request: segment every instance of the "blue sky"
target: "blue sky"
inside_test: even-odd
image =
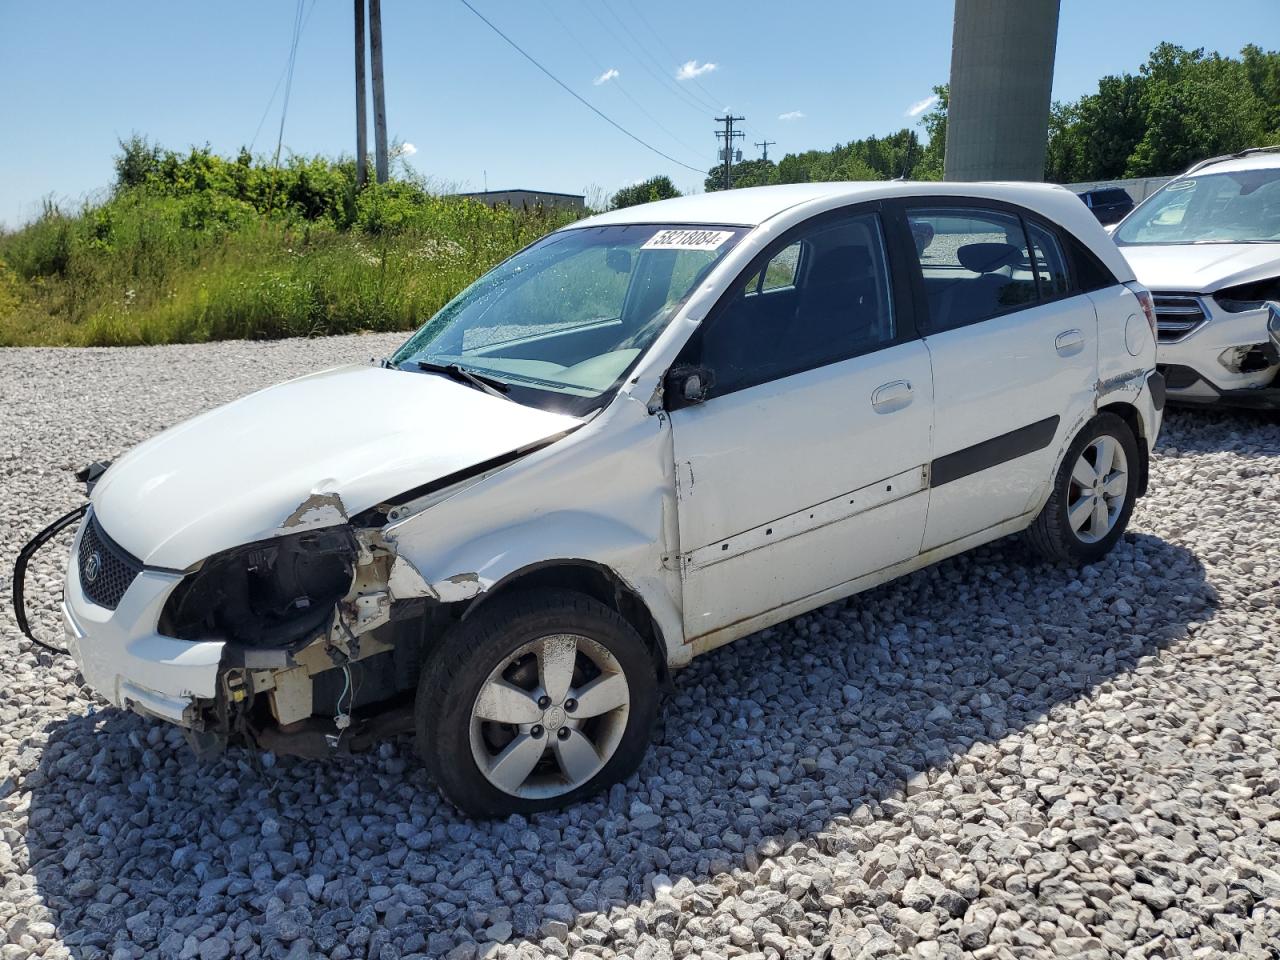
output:
[[[726,106],[747,118],[746,156],[758,155],[753,142],[768,138],[772,156],[894,130],[917,121],[907,113],[948,76],[952,12],[951,0],[766,3],[744,0],[730,6],[703,0],[472,0],[474,5],[571,87],[638,136],[683,162],[705,169],[715,159],[714,115]],[[205,3],[152,0],[0,0],[0,223],[15,225],[34,214],[43,196],[77,199],[109,185],[117,139],[136,131],[174,148],[206,143],[227,154],[252,141],[255,152],[274,149],[281,96],[267,107],[287,57],[295,4],[292,0],[219,0]],[[668,173],[682,189],[701,189],[702,177],[646,151],[588,111],[497,37],[457,0],[383,0],[388,124],[393,138],[414,145],[407,162],[442,185],[471,189],[512,187],[604,193],[656,173]],[[1280,32],[1280,0],[1164,0],[1159,4],[1118,0],[1063,0],[1054,88],[1054,99],[1070,99],[1092,90],[1102,74],[1134,69],[1160,40],[1233,53],[1248,41],[1273,47]],[[299,50],[284,140],[286,151],[334,154],[354,151],[350,0],[307,0],[308,20]]]

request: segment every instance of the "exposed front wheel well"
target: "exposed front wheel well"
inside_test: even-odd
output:
[[[622,616],[644,641],[654,661],[658,676],[665,683],[669,676],[665,642],[660,629],[640,596],[609,568],[591,561],[574,560],[570,561],[551,561],[523,569],[508,575],[488,590],[466,603],[460,619],[469,619],[480,608],[497,598],[517,591],[540,592],[551,590],[568,590],[584,594],[602,603]]]
[[[1109,412],[1121,417],[1130,428],[1137,442],[1139,476],[1136,496],[1141,497],[1147,492],[1149,476],[1149,462],[1150,458],[1149,439],[1145,432],[1141,416],[1133,405],[1123,402],[1115,402],[1099,408],[1099,413]]]

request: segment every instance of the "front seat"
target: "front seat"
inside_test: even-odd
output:
[[[847,347],[879,338],[877,299],[870,255],[864,245],[844,245],[821,252],[808,271],[800,296],[792,335],[812,345],[812,354],[824,357],[846,352]]]

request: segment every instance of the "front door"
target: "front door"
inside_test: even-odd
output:
[[[706,401],[674,410],[671,417],[677,472],[686,636],[690,641],[714,633],[917,554],[926,518],[925,466],[930,458],[932,391],[928,353],[905,312],[904,277],[894,278],[880,212],[865,206],[818,217],[788,232],[762,254],[694,337],[679,361],[708,368],[714,384]]]

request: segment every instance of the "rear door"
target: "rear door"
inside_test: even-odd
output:
[[[921,320],[931,361],[935,392],[934,439],[929,510],[922,548],[927,551],[1023,515],[1037,507],[1051,478],[1057,454],[1094,405],[1097,375],[1097,320],[1091,300],[1073,287],[1061,241],[1053,228],[1008,205],[951,201],[908,204],[905,211],[913,236],[931,238],[917,247],[915,283],[928,312]]]

